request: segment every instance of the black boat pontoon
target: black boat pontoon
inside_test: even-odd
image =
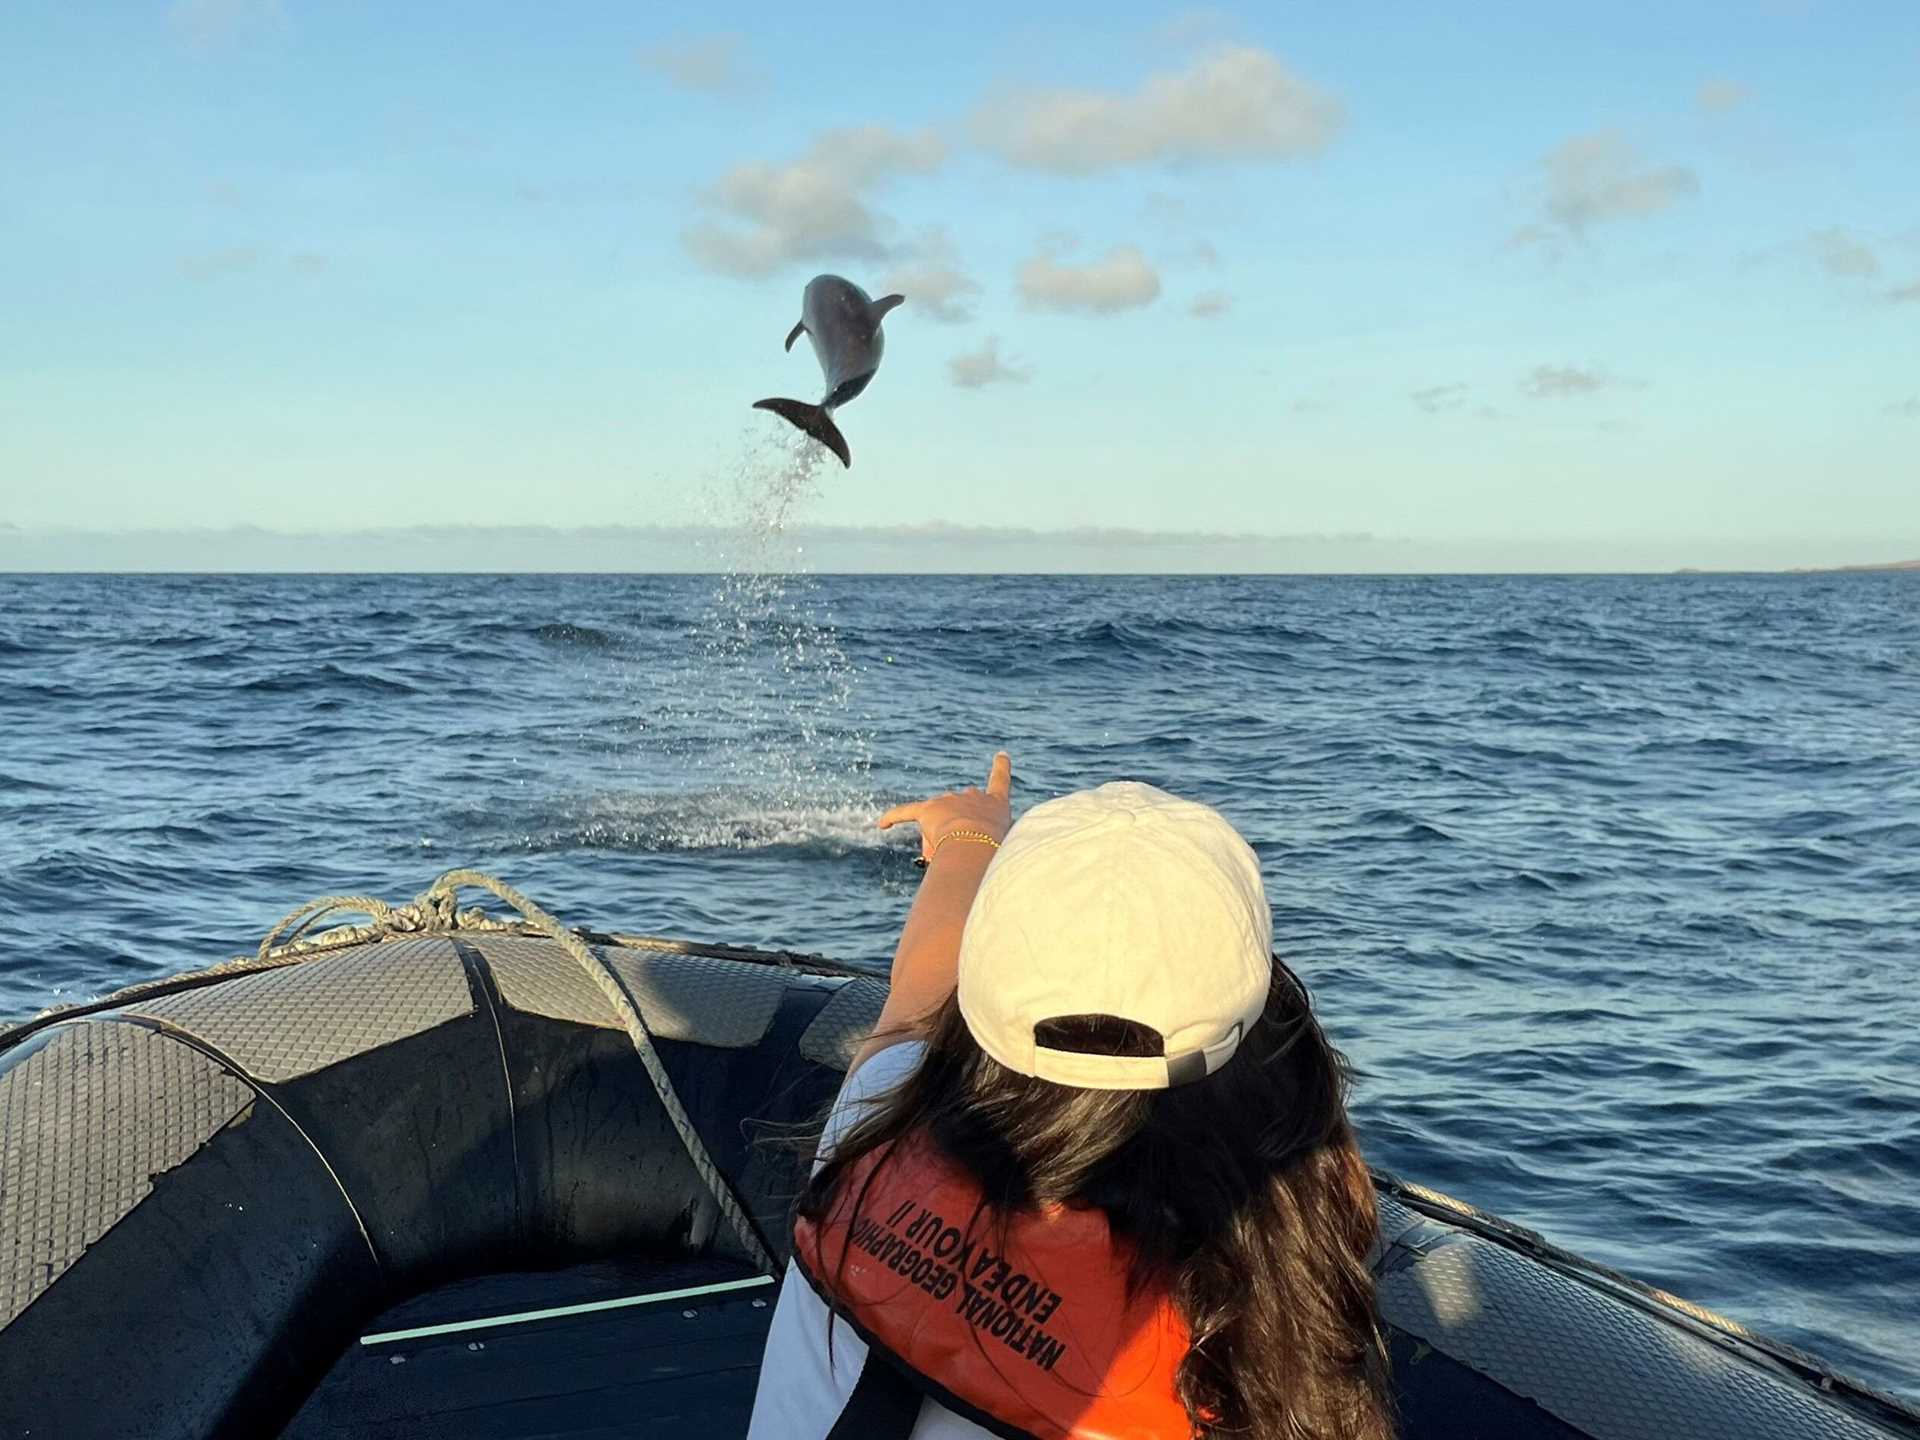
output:
[[[803,1156],[780,1134],[819,1116],[885,997],[884,982],[811,957],[563,931],[531,905],[513,922],[455,910],[445,881],[407,908],[359,901],[375,922],[262,945],[260,957],[125,990],[100,1002],[48,1014],[0,1036],[0,1440],[162,1440],[286,1435],[291,1440],[580,1440],[687,1434],[714,1440],[743,1435]],[[1406,1436],[1823,1440],[1920,1437],[1920,1416],[1795,1352],[1431,1192],[1381,1176],[1380,1282]]]

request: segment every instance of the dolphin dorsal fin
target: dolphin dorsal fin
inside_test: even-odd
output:
[[[873,300],[870,305],[870,315],[875,325],[879,324],[890,311],[903,303],[906,297],[896,293]]]

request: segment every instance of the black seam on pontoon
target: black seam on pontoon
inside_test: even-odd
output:
[[[499,1059],[505,1096],[513,1170],[513,1233],[517,1243],[526,1243],[525,1205],[522,1200],[524,1181],[518,1137],[517,1105],[499,1012],[504,1004],[489,964],[476,948],[459,936],[448,936],[449,940],[465,967],[471,989],[476,999],[476,1008],[483,1008],[491,1023]]]
[[[357,1206],[329,1159],[306,1130],[269,1090],[266,1084],[225,1053],[197,1037],[166,1022],[152,1017],[128,1014],[114,1014],[90,1018],[126,1024],[158,1034],[191,1048],[226,1069],[250,1088],[257,1098],[273,1108],[309,1147],[336,1188],[366,1246],[385,1291],[388,1277],[383,1261]]]

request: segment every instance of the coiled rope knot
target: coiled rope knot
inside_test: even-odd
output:
[[[486,924],[499,925],[476,906],[463,914],[457,910],[456,893],[450,888],[425,890],[409,905],[401,907],[394,915],[394,929],[399,933],[410,933],[485,928]]]
[[[265,935],[256,950],[256,964],[277,956],[285,958],[313,949],[365,943],[392,936],[437,934],[458,931],[523,932],[531,927],[523,922],[503,921],[477,906],[458,909],[456,886],[447,886],[444,878],[409,902],[392,906],[375,897],[355,895],[329,896],[311,901],[287,915]],[[331,926],[321,935],[311,934],[320,921],[339,911],[358,911],[369,916],[369,924]]]

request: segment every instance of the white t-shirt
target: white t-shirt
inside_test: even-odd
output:
[[[828,1355],[828,1308],[790,1262],[772,1321],[747,1440],[820,1440],[828,1434],[844,1408],[867,1359],[867,1345],[844,1321],[833,1324],[831,1370]],[[904,1042],[875,1053],[848,1078],[825,1123],[820,1150],[823,1157],[861,1117],[866,1103],[900,1083],[918,1064],[926,1048],[920,1042]],[[990,1433],[930,1400],[923,1404],[912,1440],[994,1440]]]

